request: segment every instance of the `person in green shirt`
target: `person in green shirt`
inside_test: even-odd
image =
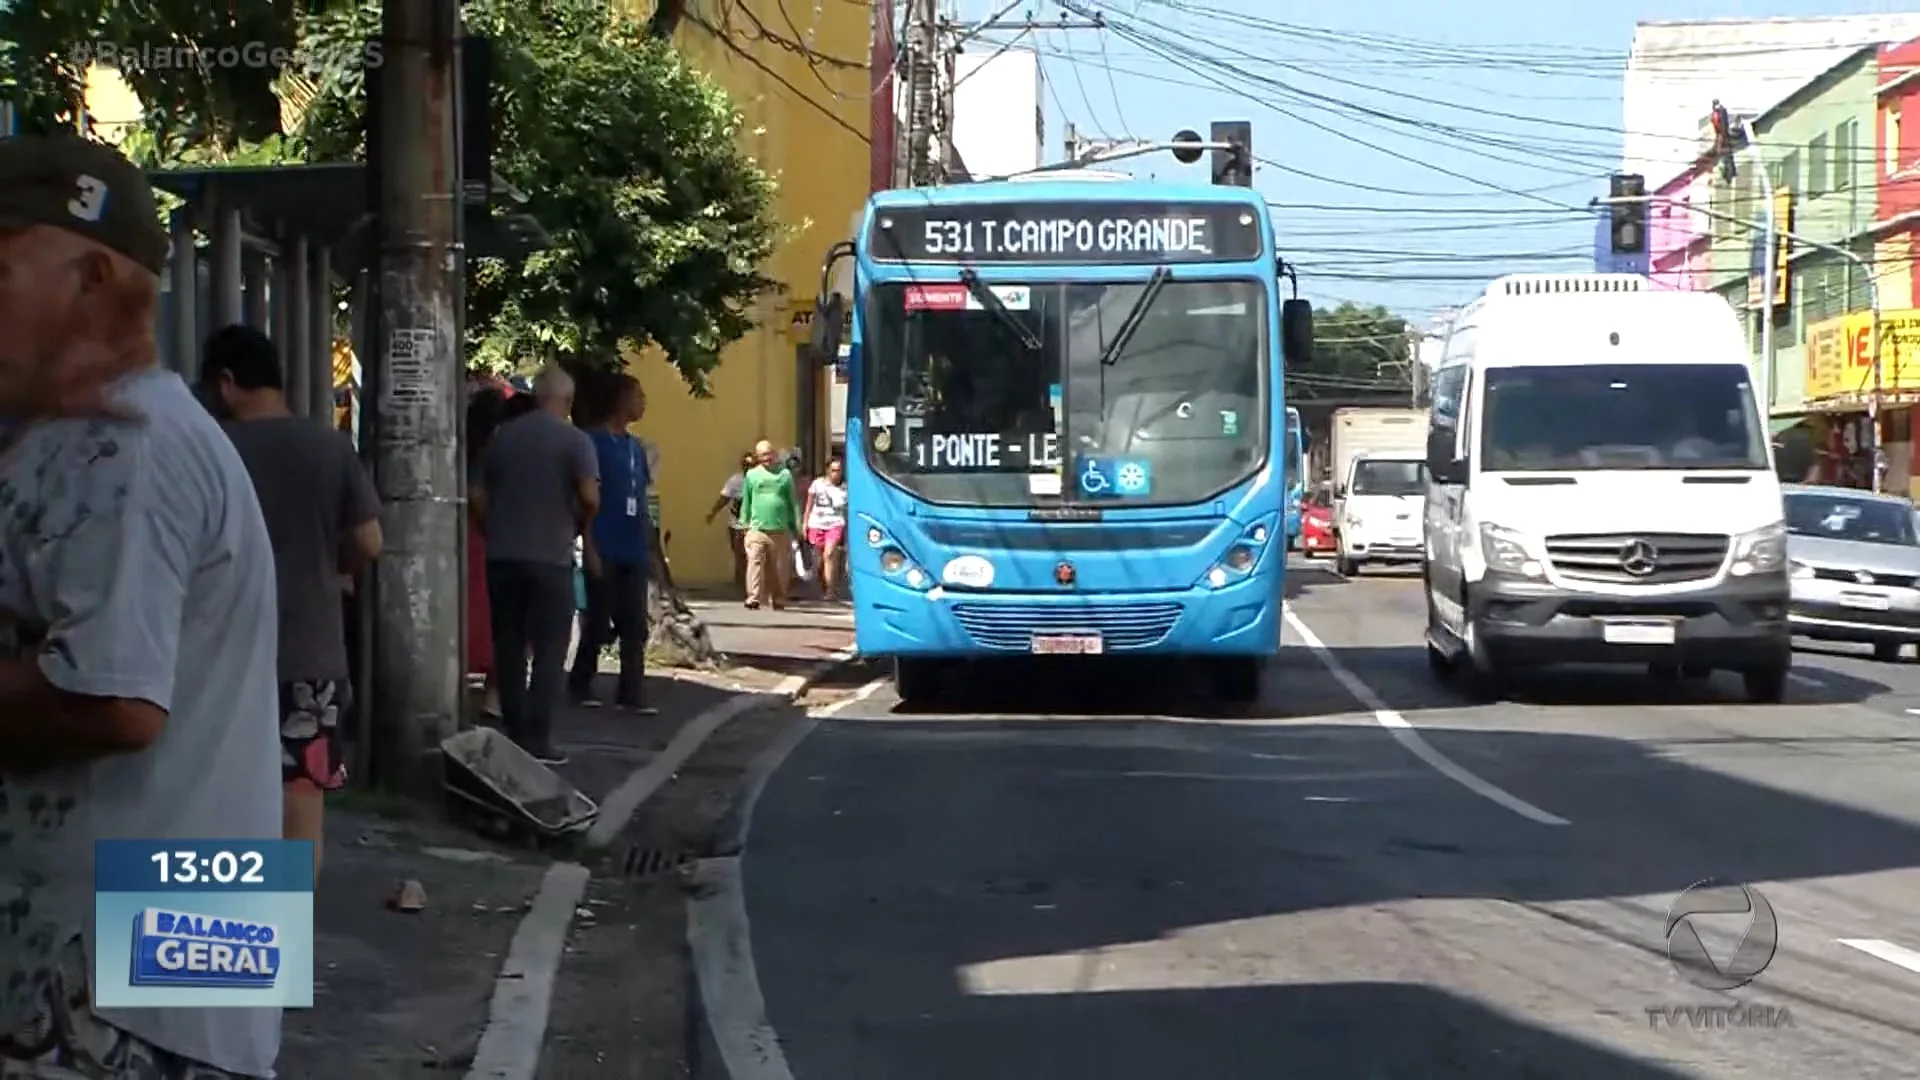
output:
[[[777,611],[785,608],[791,575],[794,537],[800,518],[792,474],[782,465],[776,463],[776,452],[770,441],[762,440],[754,446],[758,463],[743,476],[740,516],[745,532],[746,570],[746,607],[753,610],[767,604]]]

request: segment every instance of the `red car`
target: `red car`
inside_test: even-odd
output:
[[[1318,491],[1307,498],[1302,506],[1301,549],[1309,557],[1323,553],[1332,553],[1336,548],[1333,531],[1331,499],[1326,491]]]

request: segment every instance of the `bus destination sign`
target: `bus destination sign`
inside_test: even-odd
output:
[[[1259,222],[1252,208],[1236,204],[1148,202],[978,203],[889,208],[875,213],[868,241],[873,258],[885,262],[1074,264],[1146,264],[1248,261],[1260,257],[1262,246]]]

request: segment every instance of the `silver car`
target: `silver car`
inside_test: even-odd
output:
[[[1908,499],[1848,488],[1788,485],[1783,487],[1791,575],[1790,623],[1794,634],[1821,640],[1870,643],[1878,660],[1898,660],[1905,644],[1920,644],[1920,532],[1916,527],[1915,507]]]

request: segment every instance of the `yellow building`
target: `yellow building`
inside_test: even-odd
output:
[[[722,521],[707,525],[703,519],[743,451],[762,438],[824,452],[827,437],[829,372],[803,362],[795,317],[811,313],[823,257],[831,243],[843,239],[867,195],[869,179],[869,48],[872,15],[868,5],[837,2],[789,6],[791,24],[776,0],[739,0],[723,23],[696,15],[705,5],[691,5],[675,39],[693,60],[729,91],[745,118],[745,149],[778,178],[777,216],[794,232],[764,270],[785,289],[761,300],[759,328],[728,349],[711,381],[712,399],[692,399],[675,371],[658,357],[637,359],[631,368],[649,392],[648,415],[639,430],[657,444],[661,461],[659,488],[676,581],[708,585],[732,580],[731,558]],[[640,17],[651,15],[654,0],[634,0]]]

